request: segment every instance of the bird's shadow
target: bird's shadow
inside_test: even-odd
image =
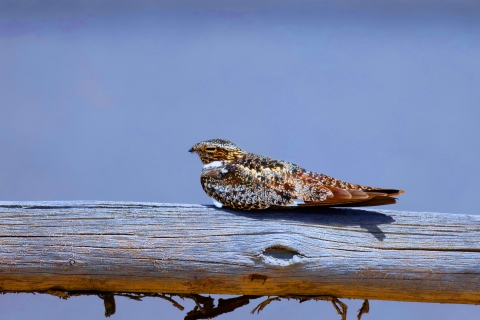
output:
[[[392,223],[396,221],[390,216],[384,213],[376,211],[373,209],[366,210],[362,209],[322,207],[298,207],[276,208],[270,208],[265,210],[253,211],[247,211],[225,208],[219,209],[235,215],[251,219],[264,220],[283,220],[299,222],[314,225],[337,226],[341,227],[356,226],[366,230],[378,240],[383,241],[386,237],[385,233],[380,229],[379,225]]]

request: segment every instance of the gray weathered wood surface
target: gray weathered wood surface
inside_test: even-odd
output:
[[[480,216],[453,214],[398,212],[382,210],[350,209],[283,209],[260,211],[238,211],[198,205],[85,201],[70,202],[0,202],[0,291],[95,290],[101,291],[273,295],[299,294],[304,295],[331,295],[348,298],[480,304]]]

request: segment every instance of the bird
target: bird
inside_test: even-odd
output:
[[[310,171],[290,162],[275,159],[247,152],[228,140],[224,139],[213,139],[200,142],[194,145],[189,151],[198,155],[203,165],[201,176],[201,184],[203,189],[212,200],[215,206],[220,208],[224,206],[236,209],[251,210],[290,206],[307,207],[316,206],[337,207],[377,206],[396,203],[394,196],[402,194],[404,190],[371,187],[342,181],[327,175]]]

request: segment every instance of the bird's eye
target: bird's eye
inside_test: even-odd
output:
[[[207,147],[204,149],[208,152],[214,152],[216,149],[216,147]]]

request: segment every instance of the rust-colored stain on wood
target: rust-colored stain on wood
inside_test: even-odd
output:
[[[250,274],[248,277],[251,281],[258,280],[262,281],[262,284],[266,284],[264,283],[267,281],[268,277],[264,275],[258,274]]]

